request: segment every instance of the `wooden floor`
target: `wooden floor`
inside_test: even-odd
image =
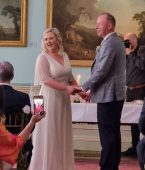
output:
[[[97,125],[95,124],[90,124],[76,123],[78,124],[73,124],[73,137],[75,156],[75,170],[99,170],[99,166],[100,154],[101,149],[98,131]],[[119,169],[120,170],[140,170],[137,159],[137,157],[123,157],[122,155]],[[126,126],[122,125],[121,127],[122,147],[122,151],[126,150],[127,148],[131,146],[131,139],[130,126]]]
[[[99,170],[99,164],[100,156],[100,152],[94,151],[81,151],[75,150],[75,170]],[[119,166],[119,170],[140,170],[139,165],[137,159],[137,157],[121,157],[121,161]]]
[[[99,161],[97,160],[76,160],[75,163],[75,170],[98,170],[100,169],[99,165]],[[139,165],[138,167],[138,162],[136,160],[126,161],[122,160],[120,163],[119,168],[119,170],[140,170]]]

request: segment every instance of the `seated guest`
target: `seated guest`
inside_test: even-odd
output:
[[[14,69],[11,63],[10,63],[6,61],[2,61],[4,62],[0,62],[0,85],[3,90],[4,94],[4,113],[6,117],[6,124],[9,124],[9,115],[11,115],[11,117],[12,123],[13,123],[15,115],[22,112],[22,108],[26,105],[30,106],[30,102],[29,95],[25,93],[15,90],[10,84],[14,76]],[[27,161],[28,165],[29,165],[31,158],[32,154],[32,150],[33,148],[31,138],[30,138],[24,146],[24,152],[27,153]],[[20,130],[21,129],[13,128],[7,128],[7,130],[8,130],[12,133],[18,134],[18,133]],[[27,120],[29,121],[25,122],[25,126],[28,123],[31,118],[31,114],[29,114],[28,113],[26,121]]]
[[[142,133],[144,137],[138,142],[137,149],[137,154],[139,163],[141,170],[144,170],[145,168],[144,169],[145,161],[145,98],[144,100],[144,104],[142,109],[141,114],[139,121],[139,129],[141,133]]]
[[[42,114],[37,114],[33,115],[31,119],[24,129],[18,136],[14,135],[8,131],[6,129],[4,125],[4,117],[5,117],[3,113],[3,102],[4,104],[3,97],[3,92],[1,86],[0,87],[0,170],[4,169],[2,168],[3,164],[2,161],[6,161],[7,163],[12,164],[16,163],[17,158],[20,151],[24,143],[27,141],[36,122],[40,121],[45,115],[45,112],[42,116]]]

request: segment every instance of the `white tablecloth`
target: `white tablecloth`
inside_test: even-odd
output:
[[[93,103],[72,103],[72,121],[75,122],[97,122],[97,104]],[[125,123],[127,124],[134,123],[138,123],[139,117],[140,117],[140,113],[142,108],[142,104],[125,103],[123,107],[121,121],[121,123]]]

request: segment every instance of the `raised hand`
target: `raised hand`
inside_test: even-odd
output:
[[[46,113],[45,111],[43,112],[41,112],[36,114],[32,114],[31,122],[32,121],[35,123],[39,122],[41,119],[45,117]]]

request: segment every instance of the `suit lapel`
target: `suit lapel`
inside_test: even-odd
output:
[[[113,33],[106,38],[107,39],[102,40],[102,41],[99,48],[97,48],[96,53],[96,55],[91,67],[91,72],[96,62],[96,59],[100,52],[100,49],[103,45],[106,40],[112,36],[116,36],[116,33],[114,31]]]
[[[96,62],[96,59],[99,54],[101,46],[97,46],[96,51],[96,55],[94,59],[91,67],[91,72]]]
[[[91,72],[96,61],[96,56],[93,62],[91,68]]]

